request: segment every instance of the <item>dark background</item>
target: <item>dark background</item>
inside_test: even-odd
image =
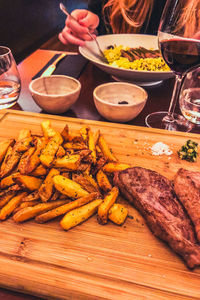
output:
[[[12,51],[16,61],[18,63],[52,37],[60,32],[64,26],[65,16],[59,9],[59,3],[62,1],[71,12],[75,8],[87,8],[87,0],[0,0],[0,44],[9,47]]]

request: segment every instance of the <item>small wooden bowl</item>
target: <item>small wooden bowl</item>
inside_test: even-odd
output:
[[[42,77],[33,80],[29,85],[29,89],[31,93],[34,100],[38,105],[40,107],[47,112],[55,114],[65,113],[77,100],[79,96],[81,88],[81,84],[78,80],[68,76],[62,75],[50,75],[52,76]]]

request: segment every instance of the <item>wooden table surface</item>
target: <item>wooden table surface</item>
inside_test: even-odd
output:
[[[79,79],[82,85],[81,93],[79,98],[75,105],[70,110],[64,114],[65,116],[93,120],[106,121],[98,113],[94,105],[92,93],[94,88],[98,85],[106,82],[113,81],[111,77],[90,63],[89,62],[86,66]],[[41,109],[36,105],[31,96],[28,87],[32,77],[59,51],[40,50],[40,48],[22,62],[18,66],[22,82],[22,90],[17,104],[12,109],[34,112],[41,112]],[[151,87],[145,88],[148,94],[148,100],[143,110],[139,116],[127,124],[145,126],[145,118],[149,113],[161,110],[167,110],[172,92],[174,82],[173,78],[162,82],[160,85]],[[2,288],[0,291],[0,299],[13,300],[38,299],[38,298],[12,291],[9,291]],[[175,111],[179,111],[178,106]],[[194,132],[199,133],[195,129]]]

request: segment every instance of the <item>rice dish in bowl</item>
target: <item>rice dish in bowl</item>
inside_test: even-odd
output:
[[[173,72],[169,70],[167,71],[150,71],[146,69],[141,70],[141,64],[136,71],[136,69],[129,68],[129,63],[123,59],[123,63],[120,59],[120,65],[122,62],[123,67],[117,65],[117,63],[112,65],[113,64],[106,63],[101,59],[100,54],[97,48],[95,41],[87,41],[83,47],[79,47],[79,51],[84,57],[90,61],[99,68],[109,74],[116,79],[120,81],[126,81],[144,86],[148,86],[157,84],[168,78],[174,77]],[[97,36],[97,40],[101,48],[104,52],[109,46],[113,45],[117,47],[122,46],[122,48],[130,47],[135,48],[143,47],[149,50],[153,49],[158,51],[158,37],[153,35],[135,34],[112,34],[110,35]],[[152,66],[152,59],[150,62]],[[149,62],[147,59],[146,63]],[[126,64],[126,69],[124,66]],[[157,60],[153,60],[154,62]]]
[[[165,72],[166,71],[170,71],[170,69],[164,61],[160,54],[159,50],[149,49],[148,49],[141,47],[135,48],[125,47],[121,45],[119,46],[114,45],[116,46],[111,46],[107,48],[109,49],[104,50],[104,55],[107,60],[109,65],[116,67],[141,71],[161,71]]]

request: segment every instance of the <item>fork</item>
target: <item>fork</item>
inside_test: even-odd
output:
[[[98,42],[96,38],[92,37],[94,36],[89,32],[89,29],[87,33],[87,34],[95,41],[99,51],[101,55],[103,60],[104,60],[104,62],[106,61],[103,51],[102,51]],[[63,12],[63,13],[72,19],[76,22],[78,22],[68,11],[66,7],[65,7],[63,3],[60,3],[60,8]]]

